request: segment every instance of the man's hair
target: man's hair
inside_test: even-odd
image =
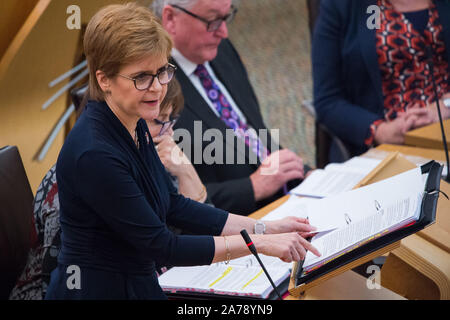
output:
[[[103,71],[108,78],[116,77],[122,67],[129,64],[149,56],[159,58],[164,56],[169,58],[172,47],[172,42],[170,36],[161,25],[158,18],[147,8],[134,3],[128,3],[123,5],[109,5],[99,10],[92,18],[87,26],[84,38],[84,51],[88,62],[89,72],[89,86],[88,95],[90,99],[100,101],[104,100],[104,93],[97,82],[96,73],[97,69]]]
[[[169,82],[166,95],[163,101],[160,106],[160,112],[161,114],[167,111],[171,106],[172,108],[171,116],[178,116],[181,112],[184,106],[184,99],[181,87],[179,83],[175,77]]]
[[[198,0],[154,0],[151,5],[151,8],[155,14],[156,15],[160,18],[162,17],[162,13],[164,6],[169,5],[176,5],[186,9],[188,9],[194,6]]]
[[[150,6],[150,7],[156,15],[160,18],[162,17],[162,13],[164,6],[169,5],[176,5],[186,9],[189,9],[195,5],[198,0],[154,0]],[[236,0],[232,0],[232,4],[236,7],[240,1]]]

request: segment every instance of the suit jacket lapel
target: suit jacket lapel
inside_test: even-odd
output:
[[[185,106],[207,125],[207,126],[211,128],[215,128],[219,129],[225,133],[226,125],[217,116],[211,109],[183,71],[177,64],[175,61],[172,62],[177,65],[178,69],[176,73],[177,79],[180,83],[182,88],[187,88],[187,90],[183,90],[183,93],[185,101]]]
[[[246,118],[248,124],[252,126],[256,130],[265,128],[261,118],[256,115],[260,114],[259,110],[255,110],[254,103],[249,102],[249,97],[246,97],[241,88],[247,84],[240,83],[242,80],[240,76],[238,77],[233,77],[233,65],[230,64],[226,58],[227,57],[223,58],[219,51],[218,57],[209,63],[214,71],[216,76],[223,84],[227,89],[229,93],[239,107],[239,108]]]
[[[225,125],[225,124],[211,109],[183,71],[176,63],[176,61],[171,61],[178,67],[177,74],[177,79],[180,83],[182,88],[187,88],[183,93],[185,101],[185,107],[187,108],[196,115],[198,119],[202,120],[202,125],[211,128],[219,129],[222,134],[223,139],[225,143],[231,147],[234,147],[234,150],[245,155],[247,159],[249,158],[247,153],[243,150],[241,148],[237,148],[233,141],[229,141],[226,138],[226,129],[231,129]]]
[[[443,36],[445,44],[447,56],[448,66],[448,70],[450,74],[450,1],[448,0],[441,0],[439,1],[435,1],[436,6],[439,14],[439,22],[442,24],[443,28]]]

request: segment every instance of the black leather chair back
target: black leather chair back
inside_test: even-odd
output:
[[[81,113],[82,110],[87,102],[88,96],[88,85],[87,83],[79,87],[75,88],[70,91],[70,95],[73,103],[75,107],[77,114]]]
[[[320,0],[307,0],[308,15],[309,21],[309,26],[311,37],[312,39],[312,36],[315,24],[316,21],[319,13],[320,4]]]
[[[17,279],[20,275],[25,265],[31,242],[32,213],[33,194],[17,147],[13,146],[8,146],[0,149],[0,299],[7,299]]]

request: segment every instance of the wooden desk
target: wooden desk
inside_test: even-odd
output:
[[[407,145],[420,147],[427,148],[439,149],[443,149],[443,144],[440,126],[439,122],[431,125],[407,132],[405,136],[405,144]],[[450,119],[444,120],[444,129],[447,139],[447,145],[450,149],[450,141],[448,140],[450,135]]]
[[[399,145],[383,144],[374,149],[389,152],[393,152],[397,151],[407,156],[413,156],[426,158],[432,160],[441,161],[445,162],[446,160],[445,154],[442,148],[438,149],[423,148],[403,145]]]
[[[392,251],[383,266],[381,274],[381,283],[386,287],[409,299],[450,299],[450,201],[441,196],[439,200],[436,215],[436,223],[415,234],[403,239],[399,248]],[[407,156],[411,156],[444,161],[445,157],[444,151],[441,150],[392,145],[382,145],[370,151],[365,156],[377,156],[376,152],[389,152],[398,151]],[[441,190],[447,194],[450,192],[450,185],[441,179]]]
[[[436,223],[417,233],[421,237],[431,242],[448,253],[450,253],[450,202],[445,197],[441,195],[438,204],[436,216]],[[391,151],[398,151],[406,155],[416,156],[441,161],[445,161],[445,156],[444,151],[440,150],[410,147],[406,146],[386,145],[380,145],[375,149],[378,150],[393,152]],[[441,190],[445,193],[450,196],[450,184],[442,180],[441,181]]]
[[[401,300],[405,298],[392,291],[382,287],[379,289],[369,289],[367,285],[367,279],[356,273],[350,270],[339,275],[307,291],[301,300],[335,300],[340,299],[349,300]],[[259,219],[285,202],[290,196],[285,196],[250,215],[251,218]],[[285,300],[297,300],[299,299],[290,295]]]

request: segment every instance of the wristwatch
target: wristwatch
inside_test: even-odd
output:
[[[258,219],[254,226],[254,233],[257,234],[264,234],[266,230],[266,226],[265,223]]]
[[[445,98],[443,101],[444,106],[448,108],[450,108],[450,98]]]

